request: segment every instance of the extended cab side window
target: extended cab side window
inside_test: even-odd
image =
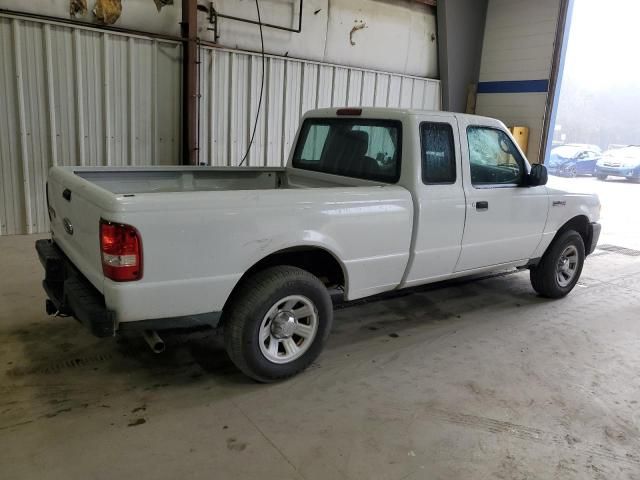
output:
[[[470,126],[467,130],[471,179],[472,185],[483,187],[515,185],[521,184],[525,170],[524,160],[507,134],[501,130],[489,127],[482,127]]]
[[[437,123],[423,122],[420,127],[421,137],[422,163],[422,179],[424,184],[451,184],[456,182],[456,164],[453,131],[451,125],[447,123]]]

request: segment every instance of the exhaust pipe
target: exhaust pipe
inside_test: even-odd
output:
[[[153,352],[158,354],[165,351],[165,343],[161,338],[156,331],[149,330],[145,330],[143,333],[143,337]]]

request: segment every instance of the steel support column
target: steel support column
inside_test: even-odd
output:
[[[197,130],[198,100],[198,52],[197,29],[197,0],[182,0],[182,35],[184,44],[183,53],[183,150],[182,163],[186,165],[196,165],[198,161],[198,134]]]

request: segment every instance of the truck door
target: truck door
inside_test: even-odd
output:
[[[548,213],[548,198],[546,186],[524,187],[528,166],[525,159],[509,135],[497,126],[483,125],[480,120],[466,118],[459,120],[463,156],[464,186],[466,197],[466,216],[461,255],[455,270],[457,272],[501,264],[530,258],[541,240]]]
[[[450,275],[453,271],[460,254],[465,214],[465,201],[463,185],[461,155],[457,121],[449,115],[441,116],[435,114],[431,116],[420,117],[418,128],[419,148],[419,165],[412,188],[414,192],[414,234],[410,265],[403,286],[415,285]]]

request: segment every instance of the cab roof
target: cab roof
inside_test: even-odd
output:
[[[403,116],[410,116],[433,115],[437,116],[474,119],[475,122],[482,121],[489,123],[494,123],[497,119],[478,115],[436,110],[428,110],[407,108],[385,107],[367,107],[352,106],[348,107],[337,107],[323,108],[310,110],[305,113],[304,117],[335,117],[340,116],[336,113],[340,110],[361,109],[361,115],[344,115],[356,117],[359,116],[366,118],[397,118]]]

